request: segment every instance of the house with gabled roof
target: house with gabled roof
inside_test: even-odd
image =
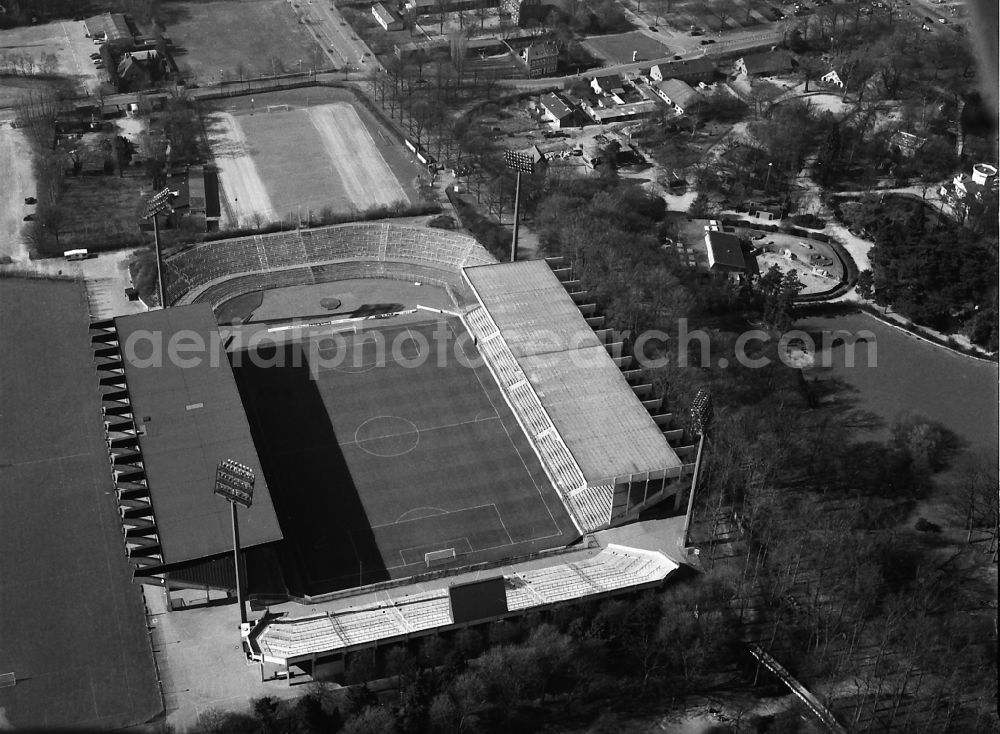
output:
[[[683,114],[690,109],[702,99],[702,95],[682,80],[670,78],[656,83],[653,87],[659,96],[674,108],[679,114]]]
[[[560,94],[552,92],[542,96],[539,101],[543,118],[549,125],[555,129],[578,126],[579,117],[577,108]]]
[[[659,64],[652,66],[650,70],[649,77],[654,81],[662,81],[670,78],[679,79],[689,84],[695,84],[701,82],[709,83],[714,80],[717,69],[716,64],[712,59],[706,57]]]
[[[757,76],[764,76],[791,72],[795,66],[790,53],[781,49],[776,49],[772,51],[750,54],[740,58],[734,63],[734,69],[737,74],[750,77]]]

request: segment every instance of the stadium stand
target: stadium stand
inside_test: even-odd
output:
[[[614,496],[614,485],[600,485],[602,486],[585,487],[570,494],[569,501],[576,515],[580,517],[586,527],[592,528],[605,527],[611,520],[612,508]]]
[[[539,399],[490,316],[481,306],[465,314],[466,327],[475,337],[478,345],[513,411],[525,431],[550,479],[566,500],[573,491],[586,487],[586,483],[582,472],[543,408]],[[577,520],[585,532],[597,528],[582,522],[584,518],[577,516]]]
[[[352,650],[458,627],[453,620],[448,584],[435,589],[414,593],[405,593],[417,585],[400,587],[398,596],[387,594],[377,602],[353,606],[349,597],[341,601],[342,608],[303,618],[264,618],[251,632],[247,640],[252,660],[285,666],[314,658],[336,655]],[[529,568],[509,567],[504,575],[507,612],[503,616],[517,615],[556,603],[635,590],[660,583],[679,566],[659,552],[613,545],[609,545],[595,553],[591,549],[574,555],[577,560]]]
[[[175,305],[206,301],[214,307],[237,295],[257,289],[316,283],[356,277],[383,277],[401,279],[423,278],[429,282],[456,288],[462,288],[461,268],[470,265],[494,263],[494,259],[471,237],[446,231],[388,222],[365,222],[220,240],[202,243],[170,255],[163,260],[168,300]]]

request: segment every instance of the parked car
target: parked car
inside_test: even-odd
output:
[[[658,32],[658,28],[655,26],[649,26],[649,30],[654,32]]]
[[[703,35],[702,31],[698,30],[691,30],[690,33],[691,36],[699,36]]]
[[[947,24],[947,20],[944,18],[938,18],[938,22],[942,24]]]
[[[705,39],[700,41],[700,44],[704,46],[704,45],[708,45],[716,43],[717,42],[713,39]]]

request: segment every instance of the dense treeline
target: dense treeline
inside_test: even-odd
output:
[[[701,578],[674,585],[659,593],[564,607],[545,617],[535,615],[425,640],[419,644],[356,653],[348,660],[347,681],[359,684],[338,701],[320,686],[304,701],[280,704],[272,699],[258,700],[252,715],[203,715],[197,731],[208,733],[270,731],[420,734],[424,732],[507,732],[519,729],[535,730],[546,722],[593,721],[603,712],[641,710],[653,701],[666,700],[735,680],[744,655],[738,643],[734,613],[726,603],[731,591],[715,579]],[[363,681],[395,676],[396,686],[378,696]]]
[[[769,272],[750,290],[692,276],[656,243],[671,227],[655,199],[607,175],[580,182],[563,182],[539,202],[534,218],[547,253],[567,255],[613,324],[630,328],[655,328],[680,337],[677,319],[686,318],[686,332],[703,331],[710,356],[706,360],[703,343],[665,342],[666,366],[647,372],[676,414],[701,386],[711,390],[718,415],[710,435],[696,525],[698,544],[708,549],[712,575],[724,583],[741,625],[740,639],[763,645],[812,686],[854,680],[854,693],[831,704],[857,730],[930,731],[988,730],[995,720],[989,710],[990,682],[996,679],[996,632],[980,601],[990,593],[978,578],[981,553],[956,548],[949,564],[937,562],[934,537],[898,525],[917,502],[934,495],[949,505],[956,523],[985,534],[995,554],[997,521],[996,472],[977,463],[943,485],[941,471],[960,460],[956,439],[941,427],[917,415],[899,416],[886,443],[858,439],[858,429],[879,427],[879,420],[851,408],[840,383],[782,365],[774,340],[740,349],[739,336],[757,318],[777,331],[788,327],[796,315],[788,303],[798,284]],[[964,275],[975,289],[997,279],[988,257],[981,272]],[[741,351],[750,358],[768,358],[768,364],[755,368],[738,358]],[[937,526],[927,522],[917,530],[933,533]],[[926,647],[914,648],[916,629]],[[957,246],[975,247],[970,236]]]
[[[996,241],[976,234],[968,229],[947,224],[940,216],[921,201],[869,195],[858,201],[840,203],[841,216],[852,228],[865,232],[875,243],[869,254],[872,265],[871,294],[878,305],[889,305],[912,320],[946,332],[963,331],[976,343],[993,351],[997,350],[997,285],[998,271]]]

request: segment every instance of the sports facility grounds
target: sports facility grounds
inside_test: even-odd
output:
[[[435,568],[498,560],[571,543],[580,536],[485,367],[477,365],[479,354],[458,318],[421,318],[386,327],[314,334],[230,355],[262,464],[273,489],[275,508],[286,534],[287,550],[300,577],[290,574],[289,582],[309,595],[412,575]]]
[[[224,195],[223,228],[256,225],[284,220],[298,224],[322,213],[349,214],[375,208],[405,207],[419,201],[415,180],[422,170],[409,161],[399,140],[386,132],[367,110],[354,104],[346,93],[319,88],[293,95],[284,93],[249,96],[206,114],[205,124]]]

